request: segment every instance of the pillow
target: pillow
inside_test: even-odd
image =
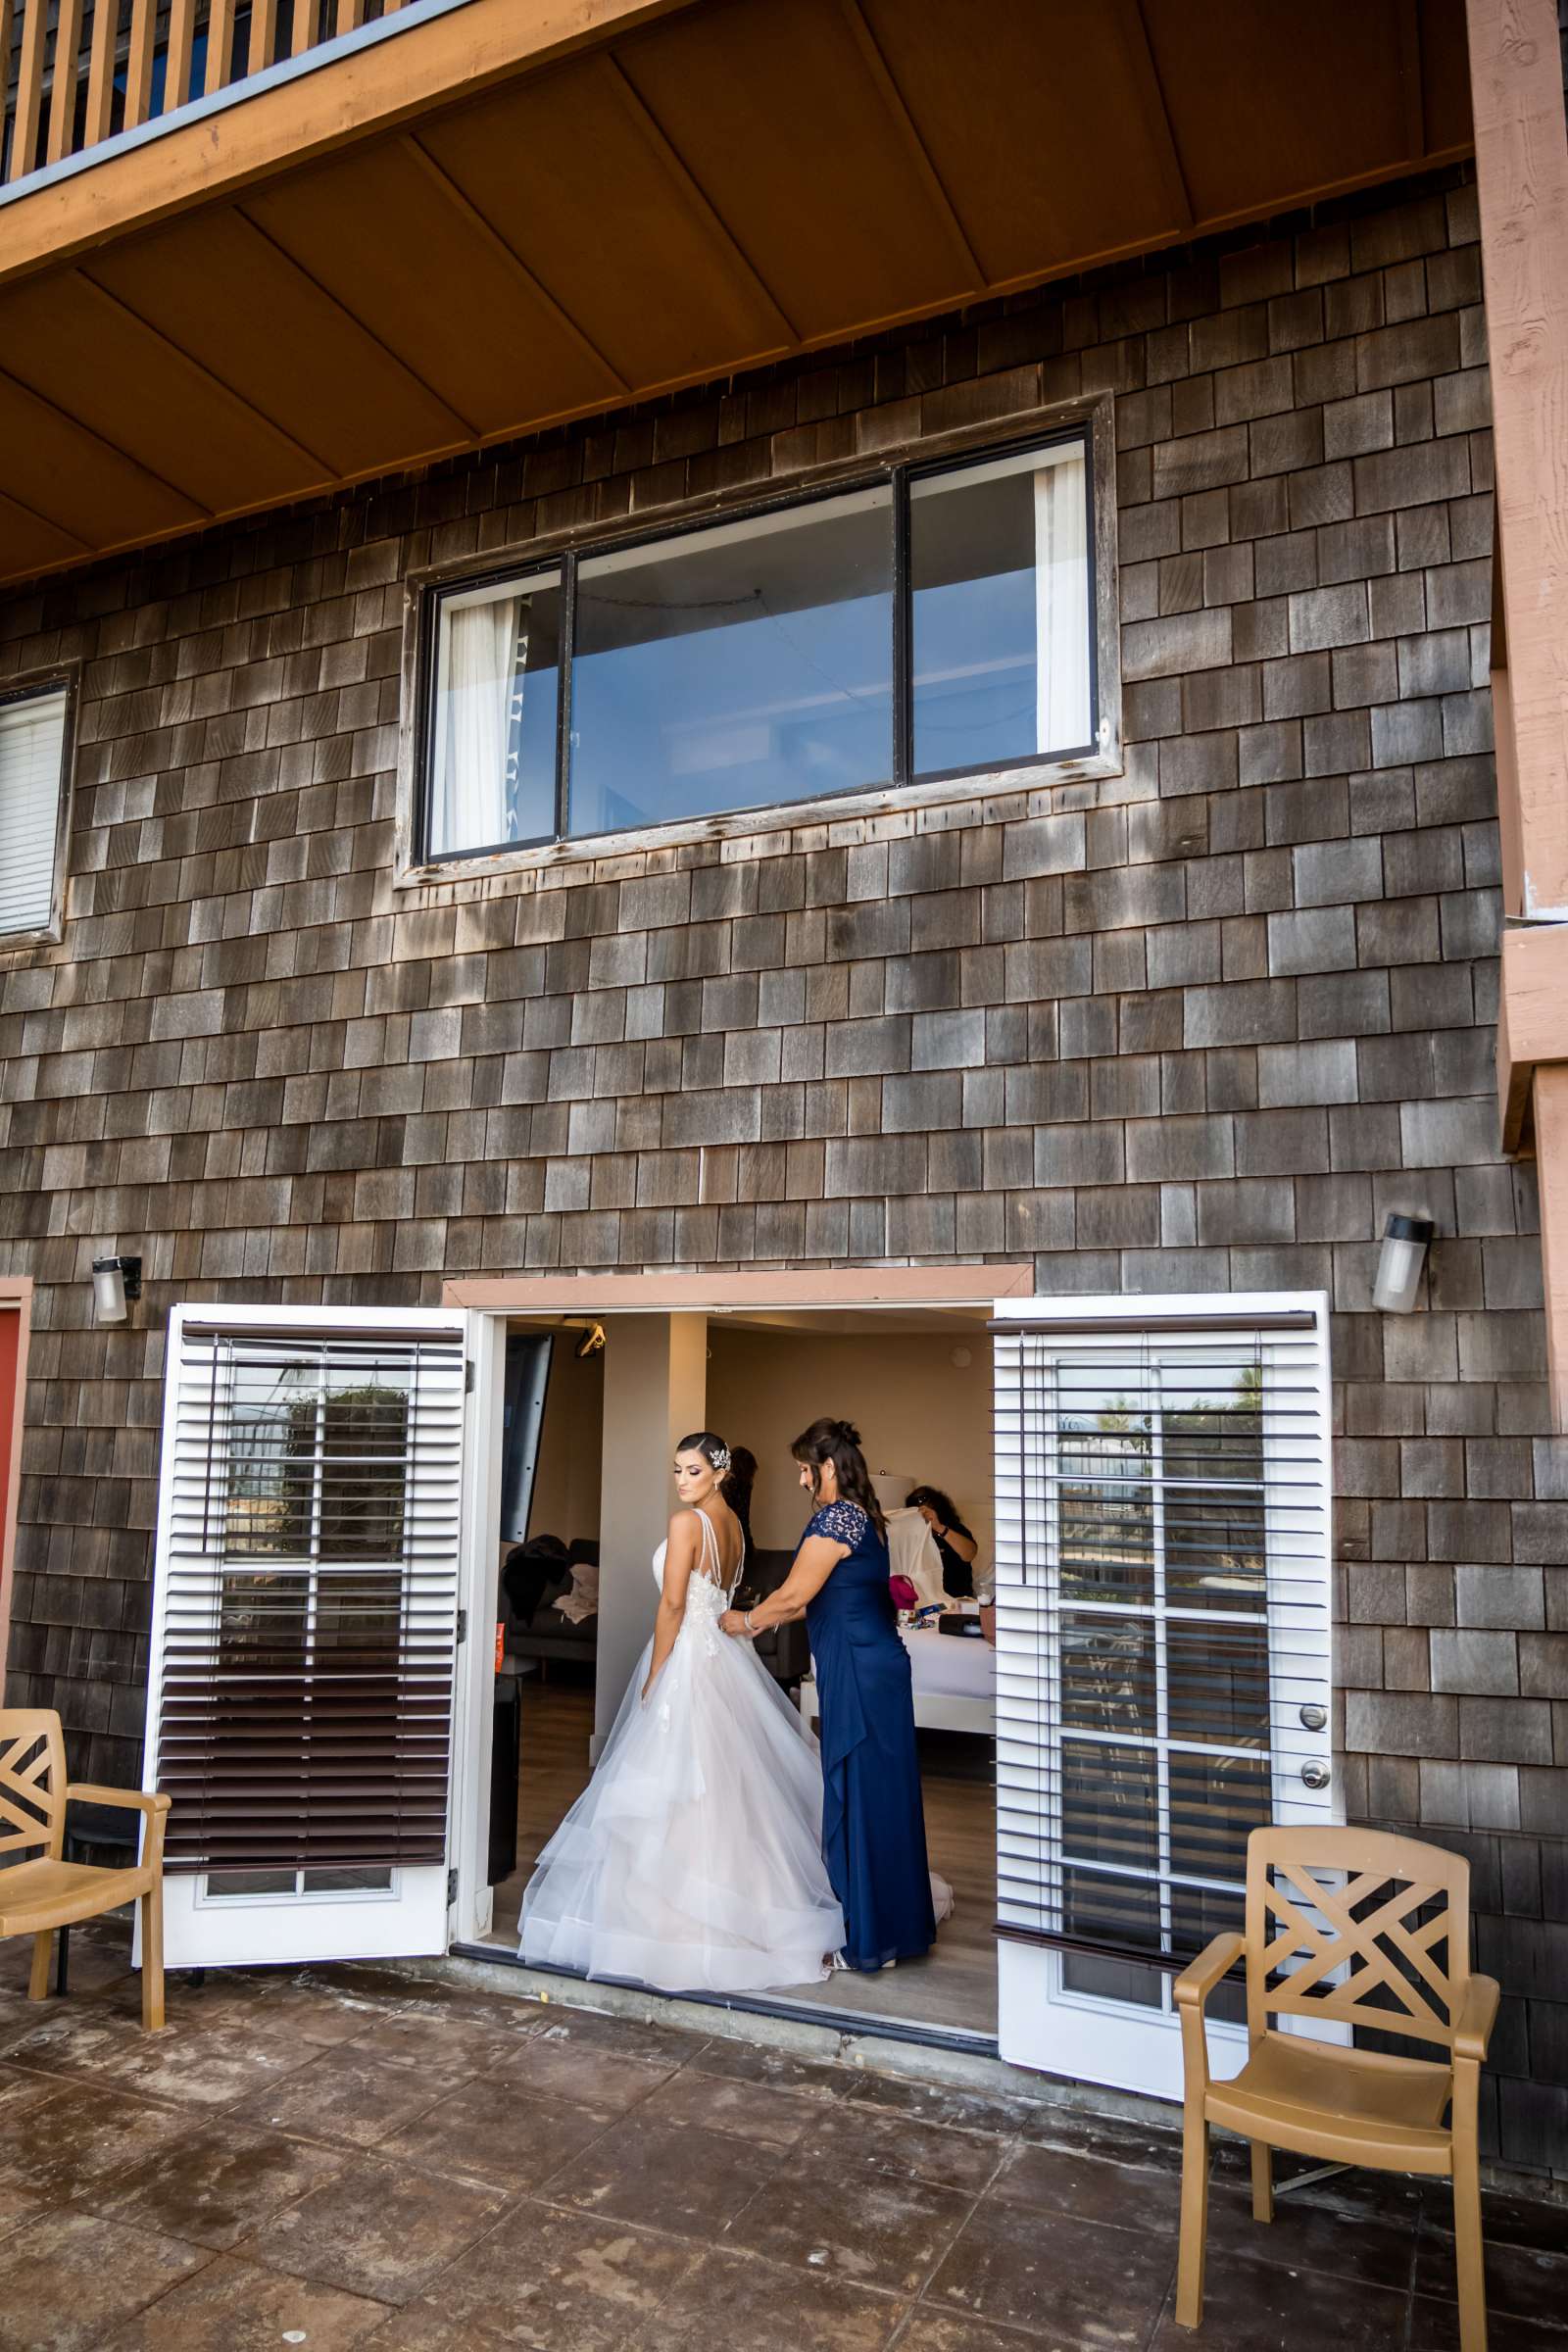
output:
[[[571,1623],[580,1624],[597,1615],[599,1606],[599,1568],[597,1564],[578,1562],[572,1565],[570,1586],[554,1602],[554,1607]]]

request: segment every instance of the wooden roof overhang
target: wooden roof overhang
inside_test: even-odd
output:
[[[1310,203],[1466,154],[1471,138],[1462,0],[1319,0],[1309,13],[1244,0],[416,0],[387,38],[254,85],[80,158],[0,203],[0,580],[22,579],[849,338]]]

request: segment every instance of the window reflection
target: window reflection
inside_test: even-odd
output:
[[[910,485],[910,572],[912,596],[913,769],[917,775],[987,766],[1087,748],[1092,737],[1087,532],[1087,464],[1083,443],[1072,442],[917,478]]]
[[[892,490],[882,487],[584,561],[578,568],[572,674],[569,831],[578,835],[866,788],[892,776]]]

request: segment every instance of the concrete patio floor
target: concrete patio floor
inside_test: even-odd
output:
[[[520,2000],[420,1977],[348,1968],[170,1980],[170,2030],[144,2037],[121,1931],[75,1936],[71,1998],[36,2006],[24,2000],[25,1948],[0,1946],[0,2346],[7,2352],[257,2352],[282,2344],[416,2352],[530,2345],[552,2352],[1447,2352],[1458,2344],[1443,2194],[1408,2180],[1348,2175],[1284,2199],[1271,2230],[1250,2223],[1238,2143],[1217,2155],[1205,2327],[1191,2337],[1171,2318],[1179,2151],[1174,2134],[1031,2098],[988,2096],[673,2028]],[[1492,2352],[1568,2352],[1568,2213],[1553,2205],[1492,2195],[1488,2214]]]

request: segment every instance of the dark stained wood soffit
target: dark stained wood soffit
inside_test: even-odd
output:
[[[636,17],[597,0],[578,13],[610,27],[594,44],[449,102],[355,127],[333,151],[260,171],[241,184],[0,286],[0,578],[22,578],[348,483],[1227,227],[1463,155],[1471,139],[1462,0],[1320,0],[1307,38],[1295,12],[1223,0],[702,0]]]

